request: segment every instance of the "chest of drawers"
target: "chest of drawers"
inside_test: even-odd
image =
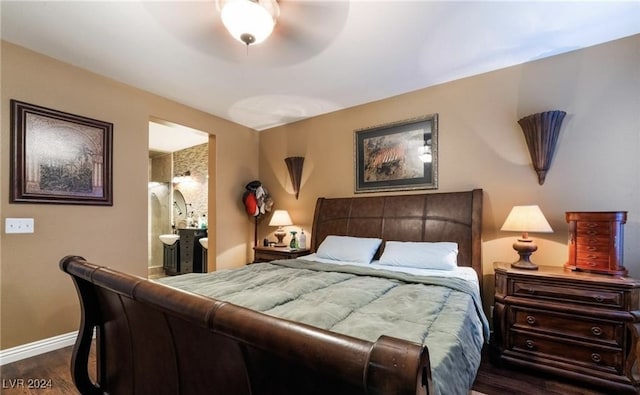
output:
[[[569,257],[565,266],[572,270],[579,270],[605,274],[626,275],[627,271],[623,265],[623,226],[626,221],[627,212],[566,212],[566,219],[569,225]]]
[[[640,389],[640,343],[640,281],[629,278],[608,276],[583,272],[573,272],[560,267],[540,266],[538,271],[512,269],[508,263],[495,263],[495,300],[493,317],[494,331],[491,350],[494,362],[512,364],[547,372],[583,382],[586,386],[598,386],[617,393],[637,394]]]

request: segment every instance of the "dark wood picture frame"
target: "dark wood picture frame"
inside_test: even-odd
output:
[[[11,184],[10,203],[35,203],[113,206],[112,162],[113,124],[18,101],[10,100],[11,112]]]
[[[438,127],[438,114],[431,114],[406,120],[355,130],[354,152],[355,168],[355,193],[426,189],[437,189]]]

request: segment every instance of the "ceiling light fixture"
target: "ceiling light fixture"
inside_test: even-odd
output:
[[[218,0],[218,6],[220,10],[223,24],[233,37],[247,45],[258,44],[265,40],[273,31],[279,12],[279,7],[276,0]]]

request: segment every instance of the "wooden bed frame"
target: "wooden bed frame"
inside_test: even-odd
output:
[[[178,290],[158,283],[89,263],[77,256],[67,256],[60,261],[61,269],[71,275],[79,295],[81,306],[81,324],[71,363],[73,380],[81,394],[292,394],[395,394],[430,394],[432,385],[428,351],[423,345],[383,336],[373,343],[270,316],[228,303]],[[459,264],[476,268],[481,281],[480,245],[482,190],[466,192],[329,199],[320,198],[317,203],[310,248],[315,251],[323,239],[330,234],[383,238],[389,240],[432,241],[457,241],[459,245]],[[89,374],[89,357],[94,329],[97,373]]]

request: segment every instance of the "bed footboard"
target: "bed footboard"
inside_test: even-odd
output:
[[[81,394],[255,394],[296,394],[379,394],[431,394],[431,375],[427,350],[423,345],[383,336],[373,343],[270,316],[231,304],[189,293],[90,263],[78,256],[67,256],[60,261],[60,268],[72,277],[79,295],[82,314],[79,335],[74,347],[71,368],[74,382]],[[96,332],[96,381],[89,379],[88,362],[94,328]]]

